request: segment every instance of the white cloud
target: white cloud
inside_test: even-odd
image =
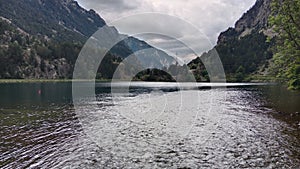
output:
[[[96,10],[106,21],[108,23],[123,17],[148,12],[154,12],[176,16],[194,25],[206,35],[213,45],[215,46],[219,33],[234,25],[234,24],[242,15],[245,12],[255,3],[255,0],[212,0],[208,1],[206,0],[165,0],[122,0],[78,0],[81,5],[88,9],[91,8]],[[168,22],[170,21],[157,18],[156,19],[146,20],[137,26],[137,22],[132,25],[126,25],[127,29],[138,29],[138,27],[146,27],[153,30],[160,31],[167,28],[159,24],[158,22]],[[180,31],[176,22],[171,22],[168,27],[168,31],[179,34],[179,38],[189,38],[189,41],[193,41],[193,37],[189,37],[185,34],[187,30],[183,27]],[[163,43],[154,41],[154,37],[142,38],[151,44],[160,48],[166,47],[165,43],[173,43],[170,40],[162,39]],[[211,48],[211,44],[207,44],[208,42],[201,41],[203,42],[194,42],[202,51],[206,51]],[[187,54],[190,58],[191,54]],[[119,30],[121,29],[116,26]],[[173,45],[168,46],[174,46],[174,42]],[[122,29],[124,29],[123,25]]]

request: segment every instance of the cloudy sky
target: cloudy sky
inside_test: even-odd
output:
[[[172,33],[176,32],[177,37],[172,37],[148,35],[138,37],[157,47],[163,49],[169,53],[183,58],[183,60],[189,60],[193,57],[196,57],[189,51],[183,49],[185,48],[183,44],[178,42],[178,40],[182,42],[182,39],[193,42],[198,49],[203,52],[209,50],[212,46],[216,44],[219,33],[234,25],[234,24],[242,15],[245,12],[253,6],[256,0],[175,0],[97,0],[78,0],[80,5],[87,9],[94,9],[110,25],[116,26],[118,30],[122,33],[134,32],[142,26],[144,28],[155,30],[154,32],[162,32],[167,30]],[[178,17],[180,21],[185,21],[188,23],[178,22],[168,17],[160,17],[155,15],[151,18],[147,17],[132,18],[132,16],[144,13],[150,13],[153,12]],[[177,23],[188,25],[187,27],[195,27],[202,33],[200,38],[195,38],[190,29],[183,28]],[[120,18],[129,18],[131,17],[125,25],[119,23]],[[156,23],[161,21],[163,24]]]

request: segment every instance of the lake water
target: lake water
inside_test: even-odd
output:
[[[91,101],[89,97],[84,98],[74,106],[72,99],[72,83],[36,83],[0,84],[0,168],[296,168],[300,168],[300,97],[300,93],[288,91],[278,85],[261,84],[257,85],[249,84],[214,84],[211,89],[210,84],[199,83],[196,88],[190,84],[183,84],[183,91],[179,89],[176,83],[145,83],[138,82],[132,83],[128,93],[111,93],[110,85],[103,83],[96,83],[96,100]],[[82,91],[88,83],[81,82]],[[122,88],[127,85],[120,83],[117,87]]]

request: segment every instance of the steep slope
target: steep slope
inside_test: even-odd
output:
[[[107,24],[93,9],[88,11],[79,6],[77,2],[73,0],[18,0],[10,1],[0,0],[0,18],[1,24],[6,26],[1,27],[2,31],[0,33],[1,38],[0,49],[0,64],[5,65],[0,71],[0,78],[71,78],[73,67],[80,50],[87,39],[101,27]],[[150,48],[154,50],[153,55],[145,57],[159,58],[164,57],[172,58],[162,51],[154,48],[146,43],[135,38],[131,37],[130,40],[121,41],[109,51],[108,58],[105,63],[103,70],[107,68],[116,67],[116,65],[112,66],[116,60],[120,62],[123,59],[137,51]],[[107,33],[114,37],[123,36],[113,27],[109,27]],[[156,59],[160,65],[166,66],[165,60],[161,59]],[[142,47],[138,49],[131,49],[131,43]],[[9,49],[14,46],[19,49],[17,53]],[[106,78],[112,76],[105,72],[101,72],[107,76],[99,78]]]
[[[55,43],[48,41],[43,38],[39,38],[35,36],[29,34],[17,27],[8,20],[0,18],[0,28],[1,26],[0,35],[0,78],[70,78],[72,74],[72,64],[76,58],[76,56],[79,52],[81,48],[81,45],[74,43]]]
[[[136,57],[140,60],[141,64],[145,67],[147,66],[153,68],[157,68],[161,69],[164,67],[168,67],[171,65],[176,64],[176,60],[172,57],[167,54],[163,51],[158,49],[153,48],[152,46],[143,41],[137,39],[133,37],[127,37],[124,41],[127,46],[135,53],[136,53]]]
[[[230,28],[226,31],[222,32],[218,38],[218,44],[220,44],[224,43],[229,40],[236,37],[241,38],[252,33],[252,31],[256,32],[265,31],[263,32],[267,34],[268,18],[271,12],[271,8],[270,6],[271,0],[257,0],[257,1],[253,7],[245,13],[243,15],[235,24],[234,28]]]
[[[226,75],[228,81],[237,81],[252,80],[250,79],[244,79],[252,75],[257,75],[261,76],[265,75],[266,70],[269,65],[269,61],[272,57],[272,53],[270,49],[274,42],[267,42],[267,36],[273,36],[272,30],[268,29],[268,18],[271,12],[270,5],[272,0],[257,0],[254,6],[241,17],[236,23],[234,28],[230,28],[220,34],[217,44],[215,47],[218,53],[223,64]],[[196,59],[189,63],[189,66],[195,70],[192,71],[197,72],[203,72],[203,65],[200,59]],[[208,51],[210,52],[204,54],[201,59],[210,59],[206,57],[212,51]]]
[[[8,19],[18,27],[28,33],[32,35],[43,35],[49,38],[58,40],[63,41],[82,41],[86,39],[90,36],[100,27],[105,26],[105,21],[98,15],[92,10],[88,11],[80,7],[76,1],[68,0],[14,0],[12,1],[0,0],[0,16]]]
[[[100,28],[107,24],[105,22],[93,9],[88,11],[79,6],[77,2],[73,0],[29,0],[8,1],[0,0],[0,16],[7,19],[18,28],[31,35],[48,40],[52,40],[58,42],[70,42],[82,44]],[[125,57],[131,54],[132,52],[125,43],[120,43],[113,49],[113,53],[121,57]],[[118,31],[112,27],[108,32],[114,36],[119,36]]]

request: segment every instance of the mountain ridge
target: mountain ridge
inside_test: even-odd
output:
[[[35,0],[25,1],[27,0],[9,1],[1,0],[0,3],[0,15],[8,19],[18,27],[22,29],[32,35],[38,35],[40,34],[48,36],[48,37],[60,40],[71,41],[86,40],[90,36],[100,27],[104,26],[106,23],[95,11],[91,10],[88,11],[81,7],[79,5],[76,1],[72,0]]]
[[[6,38],[7,41],[0,44],[0,61],[2,65],[7,65],[0,72],[0,78],[48,78],[52,79],[61,78],[71,78],[75,62],[78,55],[86,40],[90,37],[100,28],[107,24],[94,10],[87,10],[83,8],[74,0],[26,0],[10,1],[0,0],[0,10],[1,24],[6,25],[7,30],[2,30],[1,39]],[[102,70],[117,66],[112,64],[117,60],[120,62],[125,58],[138,50],[133,49],[124,41],[122,41],[109,50],[107,63]],[[151,46],[145,42],[133,37],[129,39],[131,43],[140,44],[146,47],[138,49],[141,50],[150,48],[158,53],[153,55],[159,59],[160,55],[170,58],[173,58],[162,51]],[[107,32],[113,36],[121,36],[115,27],[107,27]],[[102,72],[98,78],[107,78],[111,77],[111,70],[110,73]],[[153,62],[157,62],[163,66],[165,60],[153,60]],[[11,52],[10,48],[18,48],[18,53]],[[60,71],[61,64],[65,71]],[[14,56],[17,54],[21,56]]]
[[[230,27],[225,31],[220,33],[217,43],[217,45],[213,48],[216,49],[223,64],[227,79],[227,81],[251,81],[253,76],[264,76],[268,74],[268,69],[273,55],[271,49],[274,44],[274,41],[267,42],[268,37],[274,36],[274,34],[268,26],[268,19],[271,12],[271,0],[257,0],[255,4],[246,12],[242,16],[239,20],[237,20],[234,27]],[[212,50],[205,53],[199,58],[194,59],[188,64],[196,76],[200,73],[205,71],[205,66],[203,65],[203,61],[207,62],[208,57],[213,50]],[[201,78],[196,80],[201,81]]]

